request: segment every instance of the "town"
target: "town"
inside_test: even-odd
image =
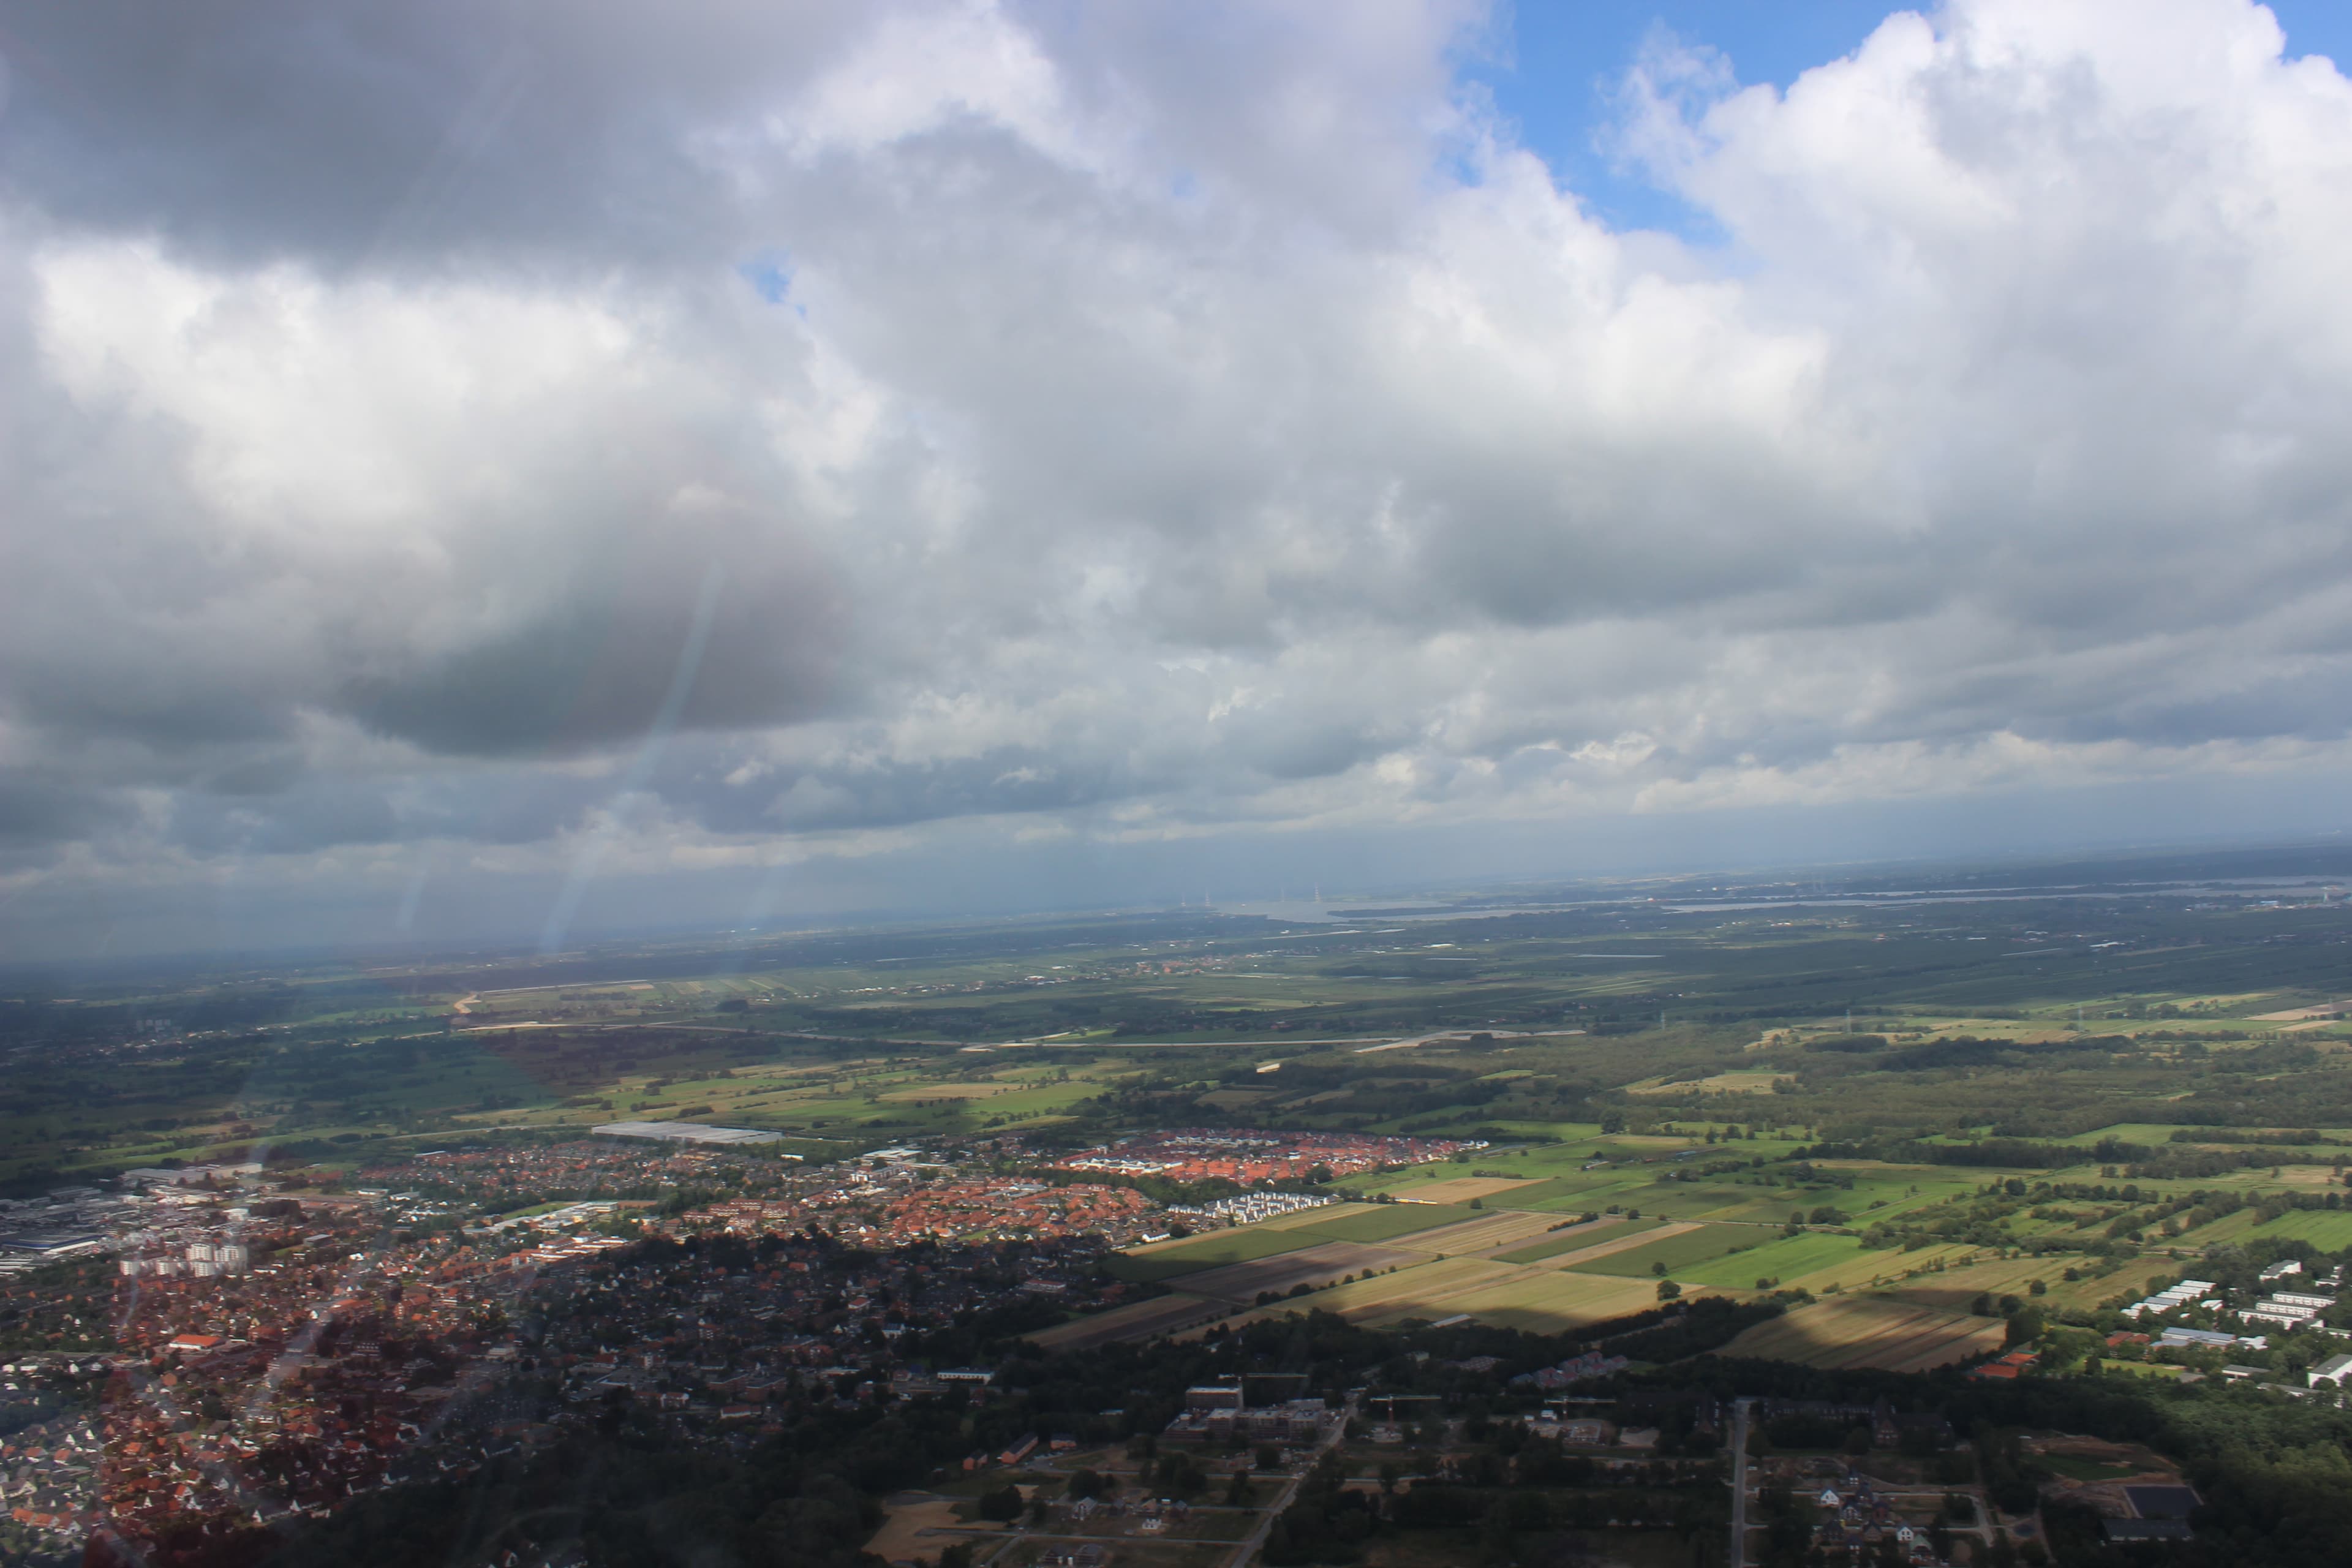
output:
[[[568,1412],[619,1394],[684,1424],[761,1430],[766,1403],[814,1388],[845,1402],[940,1394],[958,1378],[894,1354],[901,1339],[1009,1307],[1051,1323],[1070,1305],[1113,1305],[1137,1287],[1099,1277],[1097,1262],[1110,1248],[1166,1237],[1180,1220],[1133,1187],[1090,1180],[1007,1137],[942,1148],[887,1147],[826,1166],[777,1157],[758,1140],[688,1138],[655,1123],[587,1140],[429,1150],[324,1180],[254,1163],[131,1170],[114,1191],[72,1188],[9,1207],[19,1284],[57,1286],[61,1270],[112,1279],[111,1303],[56,1325],[8,1369],[26,1388],[102,1380],[103,1396],[57,1431],[29,1424],[9,1457],[33,1456],[10,1484],[10,1521],[71,1549],[100,1533],[141,1552],[325,1514],[354,1497],[421,1471],[458,1475],[554,1427],[488,1432],[478,1415],[518,1373],[561,1376]],[[1436,1159],[1453,1147],[1389,1140],[1301,1139],[1279,1174],[1304,1160],[1370,1169],[1366,1150],[1393,1161]],[[1181,1211],[1192,1228],[1244,1222],[1264,1205],[1330,1199],[1268,1192]],[[615,1254],[634,1258],[615,1274],[582,1271]],[[743,1260],[713,1281],[709,1258]]]
[[[1058,1169],[1154,1176],[1182,1182],[1223,1179],[1247,1184],[1267,1182],[1320,1180],[1437,1162],[1484,1145],[1477,1142],[1335,1133],[1311,1134],[1209,1129],[1195,1129],[1139,1134],[1056,1160]]]

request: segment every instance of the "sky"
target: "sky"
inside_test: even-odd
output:
[[[2332,63],[2352,25],[2308,0],[1962,0],[1920,14],[1850,4],[1482,6],[1474,0],[1219,3],[532,4],[190,6],[0,5],[0,948],[26,958],[479,938],[562,945],[619,927],[1258,899],[1444,880],[2336,832],[2352,710],[2351,88]]]

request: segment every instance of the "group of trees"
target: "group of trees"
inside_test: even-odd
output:
[[[1327,1457],[1302,1481],[1297,1499],[1270,1528],[1265,1560],[1275,1568],[1357,1562],[1373,1539],[1403,1531],[1457,1532],[1470,1537],[1467,1561],[1494,1565],[1559,1558],[1565,1535],[1627,1524],[1672,1531],[1696,1542],[1727,1526],[1718,1472],[1676,1473],[1657,1466],[1655,1474],[1630,1477],[1602,1471],[1584,1456],[1563,1453],[1557,1443],[1528,1439],[1522,1426],[1486,1426],[1476,1447],[1440,1475],[1399,1490],[1395,1466],[1383,1467],[1379,1492],[1348,1485],[1347,1470],[1336,1455]]]
[[[1963,1459],[2000,1507],[2030,1508],[2050,1477],[2018,1439],[2026,1431],[2061,1431],[2150,1446],[2179,1463],[2205,1502],[2192,1518],[2196,1539],[2165,1546],[2161,1561],[2177,1568],[2320,1568],[2352,1561],[2352,1412],[2330,1404],[2287,1400],[2216,1379],[2185,1386],[2117,1375],[1982,1382],[1948,1370],[1927,1375],[1811,1369],[1776,1363],[1723,1363],[1703,1360],[1664,1370],[1646,1380],[1737,1388],[1757,1395],[1864,1406],[1884,1395],[1900,1405],[1937,1408],[1969,1442],[1945,1458]],[[2134,1548],[2108,1548],[2096,1529],[2058,1509],[2050,1512],[2053,1552],[2063,1563],[2100,1568],[2143,1568]],[[1794,1558],[1765,1557],[1767,1564],[1803,1562],[1801,1550]],[[1959,1476],[1954,1468],[1937,1472],[1948,1483]]]

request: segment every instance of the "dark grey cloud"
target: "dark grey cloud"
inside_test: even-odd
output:
[[[228,265],[294,258],[331,267],[441,268],[469,255],[515,248],[558,267],[701,248],[733,219],[723,173],[695,155],[692,132],[756,113],[769,93],[806,76],[854,31],[854,17],[834,6],[786,4],[659,11],[595,0],[556,16],[518,0],[309,5],[280,0],[210,11],[103,1],[89,5],[12,7],[7,32],[9,136],[0,142],[0,175],[59,221],[135,233],[159,232],[192,253]]]
[[[766,532],[736,542],[735,558],[698,549],[698,541],[655,531],[634,542],[630,553],[530,618],[446,652],[410,654],[404,667],[355,671],[331,700],[368,727],[443,754],[561,756],[640,738],[653,726],[672,689],[677,694],[677,727],[733,729],[794,722],[824,711],[845,629],[844,609],[824,563],[793,540]]]
[[[404,837],[398,815],[381,790],[341,781],[314,778],[274,793],[263,801],[190,791],[176,795],[165,842],[195,856],[298,856],[343,846],[375,846]]]
[[[66,770],[37,766],[0,769],[0,839],[22,846],[48,846],[88,837],[100,830],[124,826],[130,814],[122,801],[89,791],[85,781]]]

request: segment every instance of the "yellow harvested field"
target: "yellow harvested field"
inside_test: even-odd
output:
[[[1749,1329],[1721,1349],[1722,1357],[1777,1360],[1825,1368],[1865,1368],[1916,1373],[2000,1348],[2004,1332],[2002,1323],[1874,1297],[1855,1297],[1820,1301],[1796,1308],[1781,1317]]]
[[[936,1557],[944,1545],[960,1537],[961,1522],[952,1499],[934,1498],[917,1502],[886,1505],[886,1521],[864,1550],[889,1563],[913,1563],[919,1557]],[[958,1531],[952,1535],[935,1531]]]
[[[1332,1312],[1349,1322],[1371,1326],[1391,1325],[1410,1318],[1437,1320],[1465,1312],[1491,1324],[1553,1333],[1637,1311],[1655,1303],[1655,1285],[1650,1280],[1565,1273],[1553,1269],[1505,1265],[1476,1258],[1451,1258],[1265,1306],[1232,1320],[1235,1324],[1313,1310]]]
[[[1911,1253],[1858,1253],[1803,1274],[1788,1276],[1781,1281],[1783,1289],[1801,1288],[1817,1295],[1841,1290],[1885,1292],[1908,1283],[1898,1277],[1906,1270],[1919,1268],[1939,1259],[1956,1261],[1975,1256],[1976,1248],[1957,1244],[1943,1244]]]
[[[1447,1299],[1447,1312],[1468,1312],[1483,1323],[1541,1333],[1559,1332],[1643,1310],[1656,1305],[1655,1285],[1651,1280],[1546,1271],[1523,1271],[1514,1278],[1480,1284]],[[1707,1292],[1694,1289],[1685,1299]]]
[[[1492,1262],[1485,1258],[1442,1258],[1436,1261],[1359,1281],[1328,1293],[1328,1306],[1323,1300],[1314,1303],[1354,1323],[1412,1317],[1445,1317],[1456,1309],[1444,1304],[1454,1295],[1513,1277],[1520,1271],[1504,1262]]]
[[[1178,1292],[1058,1324],[1024,1336],[1043,1348],[1086,1349],[1117,1342],[1144,1338],[1198,1323],[1227,1311],[1227,1303]]]
[[[981,1082],[947,1082],[912,1086],[888,1091],[877,1098],[885,1101],[962,1100],[982,1099],[1010,1091],[1023,1086],[1016,1084]]]
[[[1560,1221],[1560,1215],[1531,1212],[1507,1211],[1476,1217],[1394,1238],[1388,1244],[1423,1253],[1451,1258],[1513,1248],[1543,1235]]]
[[[1628,1086],[1626,1092],[1636,1095],[1659,1095],[1696,1090],[1702,1093],[1767,1094],[1774,1092],[1776,1083],[1790,1075],[1775,1070],[1750,1069],[1725,1072],[1698,1079],[1670,1083],[1659,1079]]]
[[[1253,1223],[1250,1228],[1261,1230],[1284,1230],[1323,1225],[1349,1215],[1376,1210],[1380,1205],[1352,1202],[1308,1208]]]
[[[1524,1270],[1478,1258],[1459,1258],[1424,1263],[1318,1292],[1303,1299],[1273,1304],[1253,1315],[1262,1316],[1312,1310],[1333,1312],[1353,1322],[1392,1321],[1408,1316],[1444,1317],[1460,1309],[1444,1304],[1454,1293],[1512,1278]]]
[[[1417,1201],[1446,1204],[1464,1203],[1473,1198],[1483,1198],[1538,1184],[1538,1180],[1486,1177],[1459,1177],[1395,1190],[1398,1195]]]
[[[2052,1309],[2095,1306],[2098,1301],[2133,1289],[2147,1273],[2162,1271],[2153,1265],[2125,1270],[2110,1276],[2068,1282],[2061,1277],[2067,1258],[2021,1258],[1964,1264],[1906,1280],[1891,1281],[1878,1292],[1907,1302],[1955,1311],[1965,1311],[1979,1294],[2015,1295]],[[2047,1294],[2039,1298],[2032,1297],[2032,1281],[2043,1280]]]

